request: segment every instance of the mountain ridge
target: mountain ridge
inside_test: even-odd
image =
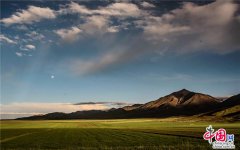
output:
[[[191,116],[199,114],[209,115],[213,115],[224,110],[224,109],[228,109],[232,107],[240,105],[240,94],[231,97],[223,101],[211,96],[206,94],[198,93],[186,90],[184,89],[177,91],[153,101],[148,102],[144,104],[134,104],[130,106],[126,106],[119,108],[114,108],[107,110],[96,110],[80,111],[69,113],[64,113],[60,112],[50,113],[40,116],[33,116],[21,118],[16,118],[22,120],[28,119],[30,120],[51,119],[117,119],[132,118],[159,117],[159,118],[175,116]],[[237,119],[239,119],[240,110],[234,109],[234,116],[237,116]],[[236,107],[237,109],[240,107]]]

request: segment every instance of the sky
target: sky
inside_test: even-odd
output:
[[[224,0],[214,1],[126,1],[24,1],[12,1],[1,1],[1,17],[0,21],[1,29],[0,39],[1,53],[1,114],[25,115],[51,112],[56,111],[70,112],[79,110],[100,109],[106,109],[136,103],[145,103],[184,88],[193,91],[220,97],[231,96],[240,93],[240,10],[239,1]],[[74,105],[79,102],[82,105]]]

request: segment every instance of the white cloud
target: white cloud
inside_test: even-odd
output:
[[[134,4],[130,3],[114,3],[112,4],[111,4],[105,7],[103,7],[99,9],[94,11],[95,12],[102,15],[112,16],[116,16],[131,17],[136,17],[140,15],[141,14],[141,10]]]
[[[138,56],[145,53],[153,52],[153,50],[157,50],[161,52],[166,52],[173,51],[177,53],[204,51],[209,51],[219,53],[225,53],[240,49],[239,39],[240,33],[238,29],[240,24],[236,20],[234,15],[238,7],[238,6],[230,1],[219,1],[200,6],[192,3],[184,3],[182,7],[171,11],[160,16],[151,16],[153,15],[144,16],[142,21],[141,19],[137,25],[143,29],[143,38],[136,38],[134,39],[136,43],[145,43],[139,45],[132,43],[127,42],[128,48],[118,52],[114,51],[105,53],[105,54],[89,60],[76,60],[69,64],[74,73],[81,75],[98,72],[111,67],[115,65],[129,61]],[[101,26],[102,28],[109,30],[110,26],[106,23]]]
[[[47,8],[38,7],[34,6],[29,6],[27,10],[21,10],[18,12],[17,12],[10,17],[8,18],[4,18],[0,21],[2,22],[6,25],[17,24],[32,24],[34,22],[38,22],[43,19],[52,19],[56,17],[54,10],[51,9],[47,7]]]
[[[15,54],[19,57],[22,57],[24,55],[20,52],[16,52]]]
[[[24,51],[29,51],[37,49],[35,48],[37,47],[31,44],[28,44],[24,46],[20,46],[20,49]]]
[[[18,11],[8,18],[4,18],[0,21],[7,25],[16,24],[20,24],[20,26],[15,27],[22,30],[26,30],[28,28],[24,24],[31,24],[35,22],[38,22],[44,19],[51,19],[55,18],[59,15],[71,13],[77,13],[81,14],[81,17],[81,18],[86,21],[78,26],[74,26],[70,28],[56,30],[55,33],[59,35],[64,41],[71,42],[77,40],[81,31],[84,30],[84,33],[91,35],[95,33],[99,34],[100,33],[113,32],[118,32],[120,27],[112,26],[110,28],[110,17],[120,17],[121,19],[127,17],[138,17],[141,15],[141,11],[136,4],[122,2],[112,3],[104,7],[99,7],[95,9],[90,9],[83,5],[81,5],[75,2],[71,2],[64,6],[57,11],[51,9],[47,7],[45,8],[33,6],[29,6],[28,9]],[[26,33],[27,36],[34,40],[40,40],[44,38],[44,36],[34,31],[30,33]],[[83,15],[88,15],[86,16],[82,16]]]
[[[137,28],[142,28],[143,33],[138,36],[131,39],[131,43],[128,41],[122,44],[128,45],[127,48],[120,52],[108,52],[103,55],[87,60],[75,60],[71,62],[69,66],[75,73],[80,75],[98,72],[117,64],[126,62],[131,60],[137,56],[157,50],[162,55],[166,52],[173,51],[176,53],[188,52],[205,51],[220,53],[226,53],[240,49],[239,38],[240,40],[240,34],[239,25],[240,27],[239,17],[235,16],[236,12],[240,7],[232,1],[220,1],[222,0],[204,5],[199,5],[192,3],[183,3],[182,7],[170,11],[159,16],[147,12],[138,8],[135,4],[123,3],[113,3],[104,7],[99,7],[96,9],[89,9],[86,7],[78,7],[79,3],[70,3],[75,6],[75,13],[84,14],[84,22],[77,27],[82,31],[82,35],[91,35],[102,34],[108,32],[118,32],[123,28],[122,25],[129,21],[131,24],[126,26],[129,27],[134,28],[134,24]],[[112,17],[116,17],[118,19],[116,25],[111,22]],[[125,20],[125,17],[135,17],[135,20]],[[135,44],[131,44],[133,40],[135,40]],[[128,7],[133,7],[130,9],[126,8]],[[143,5],[147,6],[146,3]]]
[[[25,46],[25,47],[31,50],[33,50],[37,48],[33,45],[29,45],[31,44]]]
[[[17,42],[16,42],[1,34],[0,35],[0,41],[6,42],[10,44],[17,44]]]
[[[141,3],[142,6],[146,8],[152,8],[156,6],[152,4],[144,1],[144,2]]]
[[[122,53],[114,52],[108,52],[104,55],[88,60],[76,60],[72,62],[71,69],[78,74],[85,74],[98,71],[110,67],[114,64],[121,63],[130,60],[137,55],[150,52],[153,50],[159,50],[159,53],[171,51],[178,52],[185,52],[208,51],[220,53],[225,53],[240,49],[239,38],[240,40],[240,32],[239,28],[240,24],[239,17],[236,13],[240,6],[232,1],[226,1],[220,0],[204,5],[198,5],[190,2],[184,3],[181,7],[161,15],[160,16],[153,13],[149,10],[139,9],[137,5],[130,3],[123,3],[121,2],[113,3],[93,9],[88,8],[75,2],[72,2],[59,9],[58,14],[59,15],[67,13],[75,13],[79,14],[82,23],[68,28],[53,31],[64,41],[71,42],[78,40],[81,35],[102,35],[108,32],[114,33],[119,31],[124,28],[141,28],[143,33],[140,33],[131,40],[132,34],[127,42],[121,42],[129,46]],[[30,6],[27,10],[23,10],[10,17],[11,19],[15,15],[17,16],[14,23],[17,23],[18,18],[24,18],[23,23],[31,23],[36,22],[31,17],[33,13],[29,9],[35,6]],[[40,33],[34,31],[25,35],[33,37]],[[150,7],[152,4],[144,2],[140,4],[144,7]],[[133,39],[136,40],[135,44],[131,44]],[[134,20],[130,19],[127,17],[134,17]],[[38,21],[45,18],[37,19],[35,20]],[[53,18],[57,16],[47,17],[49,18]],[[133,33],[130,30],[129,35]],[[25,18],[21,16],[29,16]],[[23,49],[27,49],[24,45]],[[39,17],[42,15],[35,15]],[[140,46],[136,48],[137,44]]]
[[[71,2],[71,3],[66,6],[68,7],[63,8],[58,11],[60,14],[73,13],[77,13],[85,15],[100,15],[111,16],[134,17],[139,16],[141,12],[139,8],[134,4],[130,3],[113,3],[109,5],[104,7],[100,7],[97,9],[90,9],[83,5],[81,5],[75,2]]]
[[[163,49],[167,47],[168,49],[177,50],[180,52],[190,52],[202,50],[211,50],[218,53],[225,53],[230,52],[234,50],[240,49],[239,38],[240,40],[240,32],[238,28],[240,25],[235,18],[235,14],[239,7],[238,5],[231,1],[221,1],[221,0],[209,4],[200,6],[192,3],[186,3],[180,8],[171,11],[161,16],[152,16],[145,18],[145,20],[137,22],[140,27],[143,28],[145,37],[158,43],[161,47]]]
[[[112,3],[104,7],[99,7],[96,9],[90,9],[83,5],[81,5],[75,2],[71,2],[71,3],[66,5],[58,11],[59,14],[76,13],[81,14],[81,16],[85,22],[81,24],[78,26],[83,32],[84,33],[89,35],[102,34],[108,32],[115,33],[113,32],[118,32],[121,26],[110,26],[111,21],[111,17],[115,17],[119,19],[121,19],[129,17],[136,17],[140,16],[141,12],[141,11],[137,6],[137,5],[130,3]],[[59,31],[54,32],[56,33],[63,38],[63,36],[65,36],[69,30],[67,29],[62,29]],[[73,35],[75,36],[69,36],[76,38],[79,32],[76,34]],[[82,16],[82,15],[86,15],[87,16]],[[73,40],[68,40],[71,41]]]
[[[72,27],[69,29],[60,29],[55,31],[56,34],[61,37],[61,39],[67,42],[72,42],[76,41],[79,37],[79,34],[82,30],[77,27]]]

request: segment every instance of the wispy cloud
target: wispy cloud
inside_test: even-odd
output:
[[[20,50],[25,51],[29,51],[37,49],[36,48],[36,46],[31,44],[26,44],[28,45],[20,46]]]
[[[109,21],[107,17],[94,15],[95,16],[91,16],[86,18],[86,22],[83,24],[79,25],[82,30],[83,28],[83,31],[89,35],[93,35],[96,34],[94,35],[101,33],[105,33],[107,30],[109,26]]]
[[[146,8],[151,8],[155,7],[155,5],[145,1],[141,3],[142,6]]]
[[[42,34],[35,31],[31,31],[31,32],[24,34],[27,36],[32,40],[41,40],[45,38],[46,37]]]
[[[10,44],[16,44],[18,43],[13,40],[9,38],[4,35],[0,34],[0,41],[2,42],[6,42]]]
[[[28,48],[26,49],[33,50],[37,48],[33,45],[29,44],[24,47]]]
[[[201,51],[209,51],[221,54],[228,53],[240,49],[239,38],[240,40],[240,32],[237,27],[240,26],[240,22],[236,18],[235,14],[239,7],[238,5],[231,1],[218,1],[205,5],[197,5],[193,3],[184,3],[182,7],[175,9],[160,16],[145,13],[134,22],[139,28],[143,30],[142,38],[139,38],[137,43],[145,43],[138,47],[126,48],[119,52],[111,51],[92,59],[84,60],[75,60],[71,63],[70,67],[73,72],[80,75],[97,72],[113,66],[119,64],[127,62],[139,56],[143,53],[152,53],[151,49],[157,51],[162,54],[174,51],[174,52],[179,54],[190,53]],[[83,32],[87,31],[95,33],[94,31],[99,27],[100,31],[104,31],[108,25],[106,20],[101,22],[100,26],[95,26],[90,23],[85,23],[79,27],[84,27]],[[99,21],[96,16],[95,22]],[[126,45],[130,45],[133,43],[126,43]]]
[[[42,7],[30,6],[25,10],[18,11],[8,18],[0,20],[5,24],[32,24],[47,19],[63,19],[58,16],[67,15],[76,15],[78,18],[74,25],[68,26],[69,24],[60,28],[55,28],[51,31],[59,36],[62,41],[67,42],[75,42],[79,40],[84,39],[89,36],[96,39],[108,37],[109,33],[120,36],[122,29],[129,29],[128,35],[132,38],[128,41],[121,43],[128,46],[119,51],[112,50],[115,48],[110,48],[97,56],[87,59],[79,59],[75,57],[67,64],[69,69],[74,73],[81,75],[98,72],[116,65],[130,61],[146,53],[150,54],[153,50],[162,55],[169,52],[180,54],[191,53],[202,51],[220,54],[225,54],[235,51],[239,51],[240,47],[239,41],[240,37],[240,18],[238,13],[239,5],[233,1],[228,1],[221,0],[203,5],[198,5],[191,2],[184,2],[181,7],[174,9],[164,13],[155,13],[149,8],[158,7],[149,2],[142,2],[138,4],[127,2],[115,2],[102,6],[98,6],[91,8],[86,5],[81,4],[77,2],[70,2],[63,5],[59,5],[59,9],[54,10],[47,7],[43,8]],[[39,40],[45,36],[34,31],[26,34],[29,38],[38,37]],[[13,44],[16,42],[2,35],[1,34],[0,40]],[[32,49],[25,46],[26,42],[29,46],[30,41],[25,41],[21,48],[27,50]],[[104,42],[99,45],[104,45]]]
[[[23,53],[19,52],[14,53],[19,57],[22,57],[23,55]]]
[[[96,9],[90,9],[83,5],[81,5],[75,2],[71,2],[71,3],[67,5],[63,8],[58,11],[61,14],[72,13],[76,13],[88,15],[96,15],[113,16],[130,17],[135,17],[140,15],[141,14],[141,10],[137,7],[137,5],[130,3],[113,3],[105,7],[100,7]]]
[[[47,103],[29,102],[26,102],[22,103],[18,103],[2,104],[0,105],[1,109],[1,113],[2,119],[10,119],[5,117],[9,116],[7,117],[12,117],[16,116],[18,117],[29,116],[33,115],[50,113],[55,112],[60,112],[69,113],[77,111],[90,110],[105,110],[115,107],[113,108],[117,108],[128,105],[128,103],[116,102],[86,102],[71,104],[73,103]]]
[[[6,25],[19,24],[32,24],[34,22],[38,22],[43,19],[52,19],[56,17],[54,10],[53,10],[49,8],[45,8],[33,6],[29,6],[27,10],[21,10],[17,12],[10,17],[8,18],[4,18],[0,21]]]
[[[87,36],[91,36],[102,35],[106,33],[115,33],[119,31],[119,26],[111,26],[110,23],[109,18],[105,16],[102,16],[95,15],[91,16],[85,17],[85,22],[76,26],[70,27],[72,28],[66,28],[60,29],[53,31],[65,42],[73,42],[79,40],[79,39],[82,34],[82,37]]]
[[[81,105],[92,104],[90,105],[99,104],[103,104],[111,108],[114,107],[114,108],[119,107],[127,106],[131,104],[132,103],[122,102],[82,102],[74,104],[77,105]]]
[[[74,74],[79,75],[85,75],[95,73],[106,69],[121,63],[123,63],[134,57],[136,55],[133,55],[127,51],[121,50],[117,50],[115,51],[109,51],[105,53],[100,56],[90,59],[85,60],[83,59],[76,59],[72,60],[66,64],[67,66]]]
[[[186,74],[181,73],[169,74],[164,75],[160,73],[151,73],[147,74],[146,76],[144,76],[140,78],[145,80],[161,81],[175,81],[173,82],[180,81],[194,81],[196,80],[193,76]]]
[[[70,28],[56,30],[55,33],[59,35],[64,41],[69,42],[77,41],[79,37],[80,34],[91,36],[101,35],[105,33],[115,33],[119,32],[121,26],[111,25],[112,23],[111,18],[114,17],[117,19],[121,19],[131,17],[139,17],[141,13],[141,11],[138,7],[137,5],[130,3],[114,3],[110,4],[105,7],[99,7],[96,9],[90,9],[83,5],[81,5],[75,2],[71,2],[70,4],[64,5],[66,6],[57,11],[58,15],[67,14],[73,14],[78,13],[76,14],[87,15],[80,17],[85,21],[77,26],[75,26]]]
[[[140,26],[143,30],[145,35],[149,40],[161,45],[162,48],[166,47],[170,50],[178,52],[193,52],[197,51],[210,50],[217,53],[226,53],[240,49],[239,39],[240,37],[240,32],[238,29],[240,23],[237,19],[236,13],[239,9],[239,5],[231,1],[225,1],[221,0],[205,5],[197,5],[190,2],[184,3],[182,7],[175,9],[160,16],[149,16],[143,20],[138,22]]]

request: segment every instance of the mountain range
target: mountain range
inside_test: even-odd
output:
[[[32,120],[65,119],[109,119],[132,118],[160,118],[176,116],[195,116],[193,115],[203,116],[229,117],[236,120],[240,120],[240,94],[231,97],[224,100],[210,96],[205,94],[189,91],[185,89],[180,90],[165,96],[153,101],[143,104],[136,104],[119,108],[114,108],[107,110],[96,110],[80,111],[69,113],[56,112],[43,115],[38,115],[27,117],[17,119],[24,120]]]

